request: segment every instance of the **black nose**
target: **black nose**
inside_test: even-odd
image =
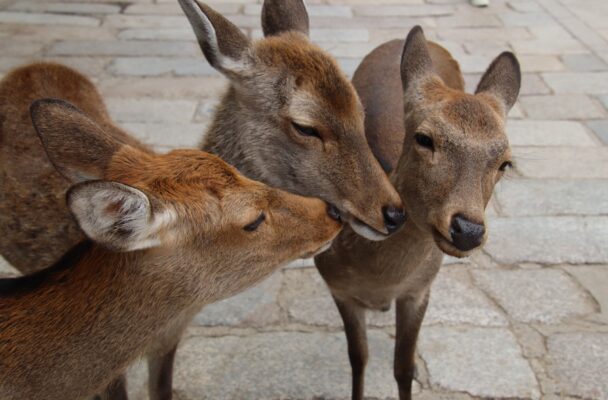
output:
[[[330,218],[331,218],[339,222],[341,221],[341,214],[338,208],[332,204],[331,203],[327,203],[327,212]]]
[[[482,243],[485,232],[485,228],[483,224],[479,224],[471,221],[459,214],[458,214],[453,217],[450,230],[452,241],[455,247],[462,251],[468,251],[477,247]]]
[[[405,212],[402,208],[398,208],[394,206],[385,206],[382,210],[386,227],[388,232],[392,233],[399,229],[405,222],[406,220]]]

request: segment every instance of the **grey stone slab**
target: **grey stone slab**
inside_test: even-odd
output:
[[[190,27],[187,19],[181,15],[129,15],[121,14],[119,15],[109,15],[104,18],[103,26],[107,28],[125,29],[140,28],[183,28],[185,29]]]
[[[608,93],[608,71],[603,72],[548,72],[542,74],[544,80],[555,93],[602,94]]]
[[[100,80],[98,86],[104,96],[111,97],[140,98],[147,97],[171,99],[192,99],[199,100],[203,98],[218,97],[225,91],[227,86],[226,80],[218,74],[216,76],[210,77],[147,77],[144,79],[134,79],[131,77],[119,77],[105,78]]]
[[[569,216],[555,217],[529,217],[496,218],[490,219],[488,224],[489,238],[484,248],[497,262],[508,264],[531,262],[552,264],[567,263],[579,264],[588,263],[608,263],[608,217],[603,216],[595,217],[573,217]]]
[[[560,94],[558,95],[546,95],[520,96],[519,101],[529,118],[534,119],[552,120],[583,119],[590,119],[601,118],[606,115],[605,111],[594,101],[590,97],[580,94],[565,95],[567,94]]]
[[[451,327],[429,327],[422,330],[419,340],[419,349],[422,357],[426,363],[432,387],[452,391],[465,392],[475,396],[494,398],[540,398],[538,383],[530,366],[524,358],[513,334],[506,329],[499,328]]]
[[[510,146],[594,146],[598,144],[589,134],[582,123],[574,121],[531,120],[511,120],[507,122],[507,130]]]
[[[71,15],[48,14],[44,13],[28,13],[4,11],[0,13],[0,23],[9,24],[25,24],[48,25],[65,25],[88,26],[95,27],[100,25],[100,20],[96,18],[90,17]]]
[[[113,60],[109,68],[110,72],[116,75],[139,76],[157,76],[167,74],[174,74],[178,76],[192,76],[211,75],[216,73],[216,70],[200,57],[196,58],[170,57],[120,57]]]
[[[349,18],[353,16],[353,12],[350,6],[344,5],[339,5],[307,4],[307,11],[310,17],[326,17]],[[262,4],[249,4],[244,6],[244,13],[247,15],[252,15],[259,16],[261,13]]]
[[[205,124],[197,123],[187,124],[189,123],[151,123],[131,122],[129,123],[121,123],[121,127],[131,133],[136,137],[148,144],[152,145],[158,148],[188,148],[197,147],[201,142],[207,127]]]
[[[461,42],[483,42],[506,43],[512,40],[528,40],[532,38],[528,30],[524,28],[497,28],[487,27],[485,28],[463,28],[441,29],[437,31],[437,35],[440,39]]]
[[[142,28],[122,29],[118,35],[119,39],[126,40],[167,40],[176,41],[180,40],[189,41],[195,40],[195,36],[191,28],[185,27],[183,28]]]
[[[608,148],[602,146],[581,148],[579,147],[563,147],[517,147],[513,148],[514,159],[516,163],[516,169],[526,177],[533,178],[559,178],[566,179],[570,178],[583,179],[592,179],[597,178],[604,179],[608,178]]]
[[[0,37],[13,38],[35,42],[47,43],[72,37],[76,37],[80,40],[103,41],[111,40],[115,38],[114,32],[103,27],[91,26],[59,25],[15,24],[0,24]]]
[[[522,72],[537,72],[560,71],[564,69],[565,67],[558,57],[553,55],[518,55],[518,59],[521,65]]]
[[[608,399],[608,350],[608,334],[596,333],[564,333],[551,336],[548,340],[549,359],[548,364],[549,373],[557,380],[561,394],[573,395],[591,399]]]
[[[587,122],[587,126],[595,133],[604,144],[608,145],[608,120],[595,120]]]
[[[44,45],[43,43],[25,40],[2,38],[4,39],[0,39],[0,53],[13,56],[29,56],[31,60],[31,58],[40,53]]]
[[[566,67],[572,71],[581,72],[603,71],[608,70],[608,65],[598,57],[591,53],[586,54],[577,54],[563,55],[561,58]]]
[[[71,14],[110,14],[119,13],[121,9],[120,6],[113,4],[66,2],[50,2],[28,1],[18,1],[10,6],[8,9],[16,11],[41,12]]]
[[[497,186],[494,192],[495,197],[499,203],[501,214],[507,216],[578,215],[608,215],[608,180],[590,179],[591,180],[529,179],[506,179]]]
[[[343,333],[316,333],[279,332],[252,335],[243,337],[231,336],[216,338],[192,337],[184,341],[176,356],[175,392],[180,400],[195,400],[305,399],[344,399],[350,396],[351,375],[346,348],[346,341]],[[366,373],[366,395],[375,398],[397,398],[397,391],[392,372],[393,340],[386,334],[379,332],[369,332],[370,360]]]
[[[545,83],[538,74],[523,74],[522,79],[520,91],[520,95],[527,95],[550,94],[551,90]]]
[[[498,16],[504,24],[506,26],[544,26],[553,24],[554,25],[558,23],[551,16],[544,12],[529,12],[525,13],[517,12],[510,12],[508,11],[499,13]]]
[[[194,56],[200,53],[200,49],[195,42],[171,41],[107,41],[101,42],[79,41],[64,41],[53,44],[49,51],[49,55],[72,55],[81,56],[85,55],[102,56],[161,56],[165,57],[174,56]]]
[[[130,4],[124,11],[125,14],[145,15],[161,15],[165,16],[170,15],[177,15],[181,16],[184,15],[183,11],[177,2],[168,2],[170,3],[154,4]],[[237,14],[241,10],[242,6],[240,4],[233,2],[225,3],[215,3],[211,5],[213,9],[223,15]]]
[[[258,285],[230,298],[221,301],[207,306],[195,317],[194,324],[202,326],[264,326],[276,323],[280,320],[280,309],[278,305],[278,296],[281,285],[281,273],[276,273]]]
[[[366,5],[364,6],[355,6],[354,9],[355,15],[368,17],[399,16],[409,17],[428,16],[448,16],[454,14],[454,8],[450,6],[434,5],[408,5],[400,6],[394,5],[380,6],[374,5],[372,6]]]
[[[608,323],[608,265],[592,265],[588,266],[564,266],[564,269],[576,279],[593,297],[600,307],[599,313],[600,311],[599,319],[605,323]]]
[[[600,98],[599,99],[607,110],[608,108],[608,95],[602,95],[598,97]]]
[[[510,317],[520,322],[531,323],[553,324],[558,323],[566,319],[593,313],[595,309],[593,303],[589,297],[567,274],[560,270],[544,268],[546,269],[506,270],[477,270],[472,272],[475,281],[497,301]]]
[[[6,277],[9,276],[14,276],[18,275],[18,271],[11,266],[1,255],[0,258],[0,276]]]
[[[119,122],[172,123],[186,123],[192,120],[196,107],[195,101],[183,100],[149,99],[140,99],[108,98],[106,101],[109,112],[113,119]]]
[[[505,326],[509,323],[500,310],[472,283],[466,270],[442,268],[432,285],[429,306],[424,321],[424,325],[443,324],[464,324],[484,326]]]

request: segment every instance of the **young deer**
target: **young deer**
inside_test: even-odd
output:
[[[232,295],[260,281],[280,266],[300,256],[309,256],[325,248],[340,230],[340,223],[330,216],[323,201],[286,193],[246,178],[217,157],[198,150],[175,150],[163,156],[118,142],[100,126],[68,103],[58,100],[39,100],[32,107],[32,119],[49,158],[61,174],[75,184],[67,193],[68,208],[81,229],[90,240],[80,243],[49,269],[21,278],[0,280],[0,397],[4,400],[40,399],[55,400],[81,399],[103,388],[136,358],[155,349],[158,340],[170,332],[180,332],[202,306]]]
[[[367,138],[377,158],[383,162],[404,202],[410,220],[404,229],[382,242],[369,242],[346,229],[334,242],[330,250],[316,257],[316,265],[329,287],[344,323],[353,376],[352,399],[363,400],[365,367],[368,357],[365,318],[366,309],[387,310],[396,299],[396,340],[394,370],[401,400],[410,399],[415,367],[415,345],[428,300],[430,286],[440,267],[443,253],[462,258],[483,244],[487,235],[484,211],[495,185],[510,165],[510,151],[505,129],[506,114],[516,101],[520,85],[520,68],[513,53],[503,53],[493,61],[483,76],[474,95],[464,93],[463,79],[458,64],[444,48],[425,40],[421,27],[415,27],[409,34],[405,42],[397,40],[383,44],[369,54],[356,71],[353,81],[365,106]]]

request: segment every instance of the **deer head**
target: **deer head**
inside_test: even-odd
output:
[[[272,185],[303,195],[318,197],[335,206],[358,233],[371,239],[381,240],[398,229],[405,221],[401,200],[371,152],[365,138],[362,106],[354,88],[330,56],[308,40],[308,16],[302,0],[265,0],[262,11],[262,24],[265,38],[252,42],[233,24],[206,5],[195,0],[179,0],[182,7],[192,26],[204,54],[211,65],[230,80],[230,87],[219,109],[203,146],[233,164],[243,173]]]
[[[405,44],[401,62],[405,123],[405,135],[403,151],[396,169],[398,184],[412,222],[421,229],[432,233],[437,244],[445,253],[459,257],[482,245],[486,239],[485,208],[490,199],[495,185],[511,165],[511,154],[505,130],[506,115],[517,99],[521,78],[518,61],[512,53],[501,53],[491,64],[483,76],[474,95],[448,87],[439,75],[434,72],[433,64],[422,29],[416,26],[409,34]]]
[[[68,192],[68,205],[79,225],[88,237],[109,249],[120,252],[148,249],[172,249],[187,266],[205,261],[212,257],[223,260],[222,266],[229,260],[230,268],[272,268],[298,257],[307,257],[326,247],[339,231],[341,225],[329,214],[325,202],[287,193],[248,179],[216,156],[197,150],[176,150],[164,155],[140,150],[118,142],[94,122],[70,104],[60,100],[39,100],[31,106],[32,119],[49,158],[59,172],[75,184]]]

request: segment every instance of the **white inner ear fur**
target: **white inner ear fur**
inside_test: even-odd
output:
[[[70,205],[73,212],[79,221],[81,228],[91,239],[114,248],[119,248],[124,251],[131,251],[153,247],[160,245],[159,231],[175,220],[175,213],[170,209],[156,214],[152,214],[149,200],[145,194],[129,186],[120,185],[120,189],[116,186],[104,188],[85,188],[86,193],[82,195],[76,194]]]
[[[227,71],[235,72],[239,72],[245,69],[246,65],[245,60],[237,60],[223,54],[220,49],[215,28],[209,19],[196,4],[194,0],[180,2],[184,7],[185,13],[190,15],[195,14],[204,26],[204,28],[196,24],[192,24],[193,29],[197,38],[205,37],[206,41],[215,55],[218,63],[218,67]]]
[[[293,95],[289,106],[289,115],[295,123],[305,126],[311,126],[313,127],[318,124],[318,120],[314,119],[313,116],[316,115],[319,107],[317,103],[317,98],[308,92],[301,90],[296,90]]]

